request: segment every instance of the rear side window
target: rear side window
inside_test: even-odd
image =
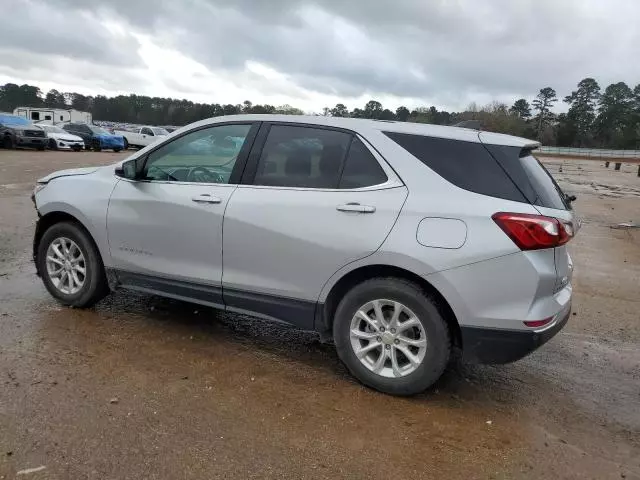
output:
[[[258,163],[256,176],[253,183],[257,185],[337,189],[344,159],[351,141],[352,136],[346,133],[324,129],[279,125],[272,125]]]
[[[463,189],[485,195],[520,202],[527,202],[526,198],[484,146],[480,143],[392,132],[383,132],[391,139],[446,180]]]
[[[374,156],[358,137],[354,137],[349,150],[339,185],[339,189],[346,189],[361,188],[385,183],[388,179],[384,171]]]

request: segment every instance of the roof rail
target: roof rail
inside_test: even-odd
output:
[[[464,128],[476,130],[480,130],[482,129],[480,120],[465,120],[460,122],[453,125],[451,126],[462,128]]]

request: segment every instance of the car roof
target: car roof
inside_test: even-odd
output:
[[[540,144],[535,141],[515,136],[475,130],[466,128],[419,123],[379,120],[338,117],[302,115],[252,114],[248,115],[232,115],[215,117],[196,122],[198,126],[229,121],[271,121],[310,124],[343,128],[359,132],[375,130],[380,131],[419,135],[488,144],[512,146],[523,148],[537,148]]]

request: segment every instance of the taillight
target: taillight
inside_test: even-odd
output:
[[[558,247],[568,242],[573,235],[573,228],[571,224],[551,217],[529,214],[499,212],[491,216],[497,225],[504,231],[521,250],[534,250]]]

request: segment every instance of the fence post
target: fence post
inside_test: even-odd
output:
[[[618,171],[619,171],[621,167],[621,163],[615,163],[615,170]]]

